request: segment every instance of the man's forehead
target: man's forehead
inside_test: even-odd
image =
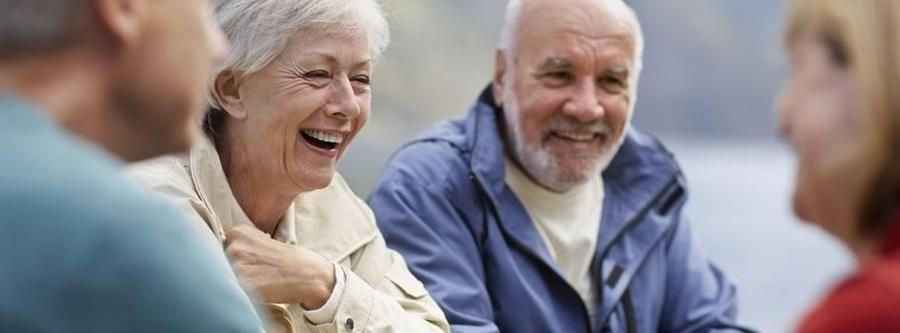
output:
[[[636,32],[638,22],[630,8],[620,0],[524,0],[519,17],[519,30],[526,30],[551,31],[558,28],[579,30],[593,36],[629,35],[633,36]]]
[[[595,59],[588,59],[580,58],[572,59],[565,57],[550,56],[542,59],[534,59],[538,61],[536,68],[539,71],[563,71],[583,69],[587,69],[603,71],[604,73],[626,77],[630,76],[631,70],[631,63],[630,59],[626,57],[601,59],[598,63]]]
[[[555,1],[533,0],[524,2],[521,14],[519,18],[515,43],[522,49],[540,45],[549,46],[554,45],[562,48],[579,45],[600,50],[607,48],[613,48],[620,49],[628,53],[633,50],[636,43],[636,21],[627,8],[621,9],[615,9],[603,3],[610,2],[618,2],[618,0],[577,0]]]
[[[570,69],[600,66],[610,70],[614,68],[627,72],[633,64],[634,52],[634,44],[622,39],[616,38],[588,41],[584,41],[579,38],[560,36],[561,37],[543,41],[539,40],[522,41],[515,52],[515,57],[533,66],[545,69]]]

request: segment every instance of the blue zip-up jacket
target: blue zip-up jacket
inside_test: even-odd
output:
[[[504,149],[499,130],[499,114],[488,87],[464,119],[441,122],[395,153],[369,200],[388,245],[404,255],[413,273],[421,280],[445,312],[454,332],[542,332],[672,332],[745,331],[734,324],[736,309],[736,289],[702,253],[683,214],[686,192],[682,175],[671,154],[656,139],[632,129],[611,165],[602,174],[605,192],[601,224],[592,269],[601,284],[595,329],[591,330],[586,308],[576,291],[564,280],[523,206],[505,182]]]

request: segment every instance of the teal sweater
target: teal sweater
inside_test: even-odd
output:
[[[36,109],[0,95],[0,332],[256,332],[261,330],[261,323],[249,299],[240,289],[221,251],[204,243],[175,209],[133,186],[122,174],[123,163],[104,151],[63,131]]]

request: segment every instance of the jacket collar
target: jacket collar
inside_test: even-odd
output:
[[[604,282],[603,305],[599,314],[602,321],[607,318],[614,305],[621,297],[644,258],[658,244],[672,224],[669,219],[649,212],[658,200],[672,196],[674,185],[681,183],[680,171],[671,154],[655,139],[629,127],[624,141],[610,165],[601,173],[605,193],[601,223],[595,255],[594,269]],[[497,108],[490,87],[484,90],[464,121],[467,142],[473,176],[482,186],[498,214],[499,224],[517,245],[524,251],[536,257],[546,266],[559,273],[546,247],[522,205],[505,183],[504,146],[500,131],[501,110]]]
[[[558,268],[524,207],[506,183],[505,178],[505,154],[504,140],[501,135],[501,110],[495,106],[491,86],[488,86],[482,93],[470,111],[465,123],[465,133],[473,133],[467,137],[470,154],[470,164],[473,175],[480,183],[498,211],[501,225],[525,251],[539,258],[548,268],[559,273]],[[506,204],[497,204],[499,201]]]
[[[272,238],[290,244],[295,244],[313,251],[332,261],[342,261],[376,238],[378,233],[373,214],[366,204],[356,196],[340,175],[336,173],[333,180],[326,188],[300,194],[287,210]],[[194,188],[211,214],[210,228],[224,241],[224,229],[238,225],[252,223],[238,204],[229,186],[222,167],[219,155],[212,141],[205,136],[195,139],[189,158],[189,165]]]
[[[667,187],[680,172],[670,153],[662,149],[656,140],[629,128],[626,138],[610,165],[602,173],[605,190],[604,209],[598,246],[609,243],[611,237],[656,196]],[[543,248],[542,241],[517,200],[508,200],[515,197],[506,185],[504,163],[505,150],[500,131],[501,109],[497,108],[489,85],[471,109],[464,123],[466,133],[470,133],[467,144],[471,155],[470,165],[475,176],[482,184],[495,202],[517,202],[516,206],[499,205],[503,216],[509,216],[501,221],[518,238],[533,249]],[[536,250],[541,257],[545,251]]]
[[[272,238],[290,244],[295,244],[313,251],[332,261],[342,261],[377,237],[377,231],[373,215],[364,202],[354,195],[352,191],[340,175],[336,174],[327,188],[300,194],[287,210]],[[238,204],[229,186],[222,167],[219,155],[212,141],[205,136],[195,139],[189,158],[191,176],[195,189],[211,214],[210,227],[218,234],[220,240],[224,240],[224,229],[238,225],[252,223]]]
[[[196,191],[217,220],[220,227],[213,229],[221,241],[225,239],[224,231],[233,227],[244,225],[254,225],[238,203],[225,176],[220,157],[212,141],[204,134],[194,139],[195,143],[190,152],[190,161],[191,175]],[[296,227],[296,213],[295,204],[291,203],[272,236],[276,240],[292,245],[297,244]]]

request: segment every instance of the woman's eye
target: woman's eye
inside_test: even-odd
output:
[[[329,72],[325,71],[318,70],[316,71],[312,71],[308,72],[304,75],[306,78],[313,79],[329,79],[331,78],[331,74]]]
[[[365,75],[361,75],[353,78],[354,81],[365,85],[369,85],[370,83],[370,77]]]

